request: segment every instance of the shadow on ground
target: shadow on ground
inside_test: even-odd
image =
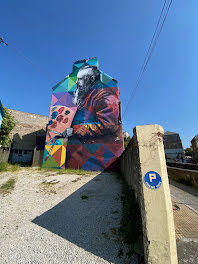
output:
[[[122,263],[121,260],[117,256],[122,244],[117,235],[113,235],[111,231],[118,227],[120,221],[121,207],[121,203],[119,197],[121,187],[119,181],[116,176],[110,173],[100,173],[96,177],[51,209],[39,216],[35,218],[32,222],[48,230],[93,254],[102,258],[110,262],[118,263]]]
[[[172,185],[184,191],[189,193],[190,194],[196,196],[194,197],[198,197],[198,189],[195,188],[191,186],[185,185],[181,183],[174,181],[170,179],[169,180],[171,185]]]

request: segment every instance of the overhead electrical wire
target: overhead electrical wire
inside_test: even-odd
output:
[[[132,90],[131,94],[123,114],[122,117],[122,119],[125,115],[128,109],[129,105],[134,97],[135,93],[137,90],[143,77],[143,75],[146,70],[146,68],[151,57],[153,53],[155,47],[157,43],[157,41],[159,37],[165,22],[169,11],[173,0],[170,0],[169,4],[167,5],[166,5],[167,1],[168,0],[165,0],[161,11],[160,16],[153,35],[148,49],[142,66],[140,72],[139,76],[138,76],[135,88]],[[166,8],[166,6],[167,6],[169,7]],[[162,18],[162,16],[163,17],[163,21]],[[157,33],[157,37],[156,34],[156,32]],[[166,9],[165,11],[165,7]],[[162,23],[161,21],[162,20]],[[158,34],[157,32],[158,31]]]
[[[0,43],[4,43],[7,47],[19,56],[24,60],[35,68],[44,76],[49,80],[54,82],[57,83],[57,81],[52,78],[48,73],[39,66],[34,63],[20,52],[15,48],[9,45],[3,40],[4,39],[0,37]]]
[[[160,26],[160,23],[166,6],[167,0],[165,0],[161,11],[160,16],[153,35],[148,49],[139,75],[137,80],[135,88],[132,91],[129,100],[127,104],[124,112],[122,116],[122,118],[124,117],[127,111],[128,107],[134,96],[137,89],[138,88],[149,61],[151,57],[155,47],[158,39],[161,32],[166,19],[173,0],[170,0],[168,7],[165,12],[165,14],[162,22]],[[25,56],[23,54],[13,47],[12,47],[6,43],[0,36],[0,44],[3,43],[11,50],[14,52],[24,60],[35,68],[44,76],[49,80],[54,82],[57,83],[57,81],[52,78],[51,77],[48,73],[40,67],[34,63]],[[159,29],[158,34],[157,32],[158,28],[159,26]],[[157,33],[157,36],[155,39],[156,34]]]

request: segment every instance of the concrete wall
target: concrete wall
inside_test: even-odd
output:
[[[169,167],[174,167],[183,169],[192,170],[198,171],[198,164],[185,163],[171,162],[166,162],[168,168]]]
[[[34,152],[32,166],[35,167],[40,167],[42,164],[44,152],[44,150],[36,150],[35,148]]]
[[[176,242],[173,216],[168,179],[163,142],[163,129],[158,125],[148,125],[146,126],[138,126],[134,128],[134,135],[121,157],[120,162],[121,171],[131,187],[134,191],[141,210],[143,232],[145,259],[146,263],[159,264],[159,263],[176,264],[177,262]]]
[[[194,186],[198,188],[198,171],[191,170],[178,168],[171,167],[167,167],[168,172],[168,176],[172,179],[176,181],[181,182]]]
[[[0,162],[8,162],[8,161],[10,150],[4,150],[0,149]]]

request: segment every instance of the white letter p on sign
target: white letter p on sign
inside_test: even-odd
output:
[[[152,180],[156,179],[156,175],[154,173],[150,173],[149,175],[149,179],[151,183],[152,181]]]

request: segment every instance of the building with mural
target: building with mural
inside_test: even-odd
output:
[[[69,168],[89,170],[101,170],[108,167],[120,156],[123,151],[123,138],[121,118],[121,111],[120,96],[118,88],[117,81],[113,78],[99,70],[98,60],[95,58],[76,61],[73,65],[73,71],[66,78],[56,85],[53,89],[48,126],[43,161],[43,167],[62,168]]]
[[[5,115],[3,107],[1,101],[0,102],[0,129],[1,127],[1,126],[3,118]]]

